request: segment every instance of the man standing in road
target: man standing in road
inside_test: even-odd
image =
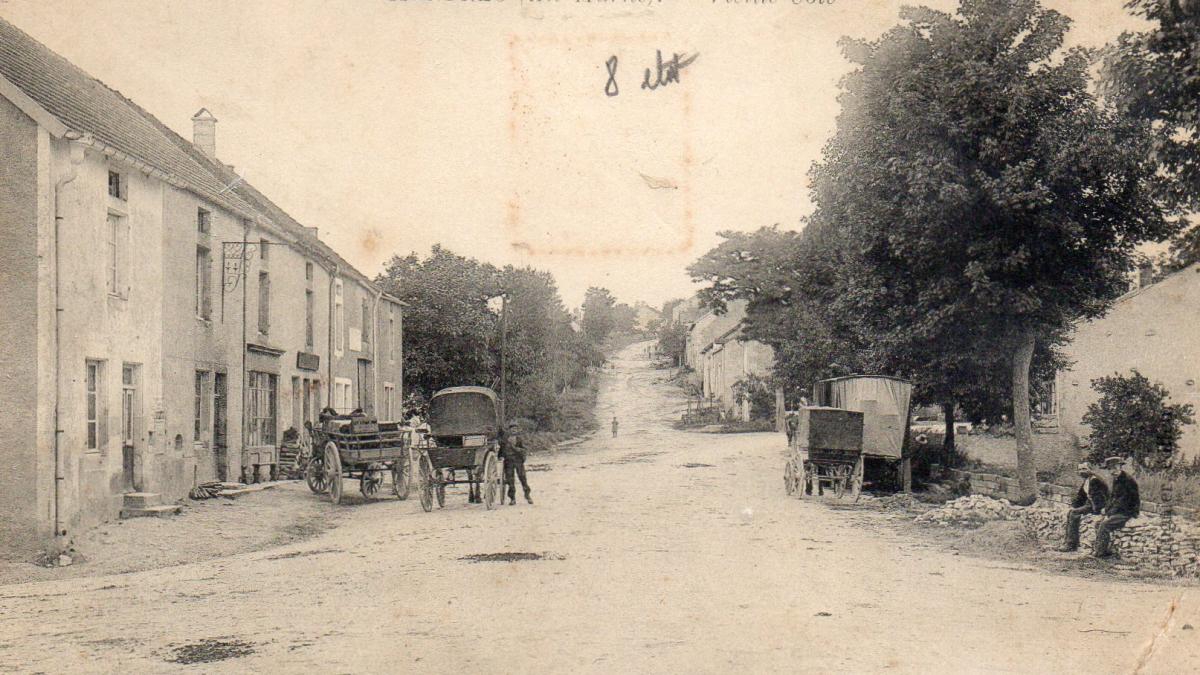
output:
[[[618,428],[619,424],[616,416],[614,416],[611,423],[612,435],[615,438],[618,434]]]
[[[1075,551],[1079,545],[1081,520],[1084,515],[1089,514],[1099,515],[1103,510],[1108,498],[1109,492],[1107,487],[1101,478],[1094,473],[1090,465],[1085,462],[1078,465],[1078,472],[1082,480],[1080,487],[1076,494],[1067,517],[1066,531],[1064,543],[1058,550],[1064,552]]]
[[[510,505],[515,505],[515,489],[514,472],[521,483],[526,501],[531,504],[533,503],[530,495],[531,491],[527,481],[525,466],[525,446],[519,432],[519,428],[516,422],[510,422],[506,431],[501,438],[501,456],[504,461],[504,475]]]
[[[1112,533],[1125,525],[1127,521],[1138,516],[1140,512],[1140,500],[1139,491],[1136,481],[1124,470],[1125,460],[1120,457],[1111,457],[1105,460],[1105,467],[1111,471],[1113,477],[1111,491],[1103,513],[1105,517],[1097,526],[1094,546],[1092,555],[1098,559],[1110,556],[1109,545]]]

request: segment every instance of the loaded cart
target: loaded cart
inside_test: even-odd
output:
[[[306,468],[305,476],[307,484],[315,494],[328,491],[334,504],[339,504],[343,496],[343,478],[358,479],[360,491],[366,499],[373,499],[381,488],[385,473],[391,473],[394,494],[402,500],[407,498],[409,491],[410,457],[407,430],[398,422],[380,422],[364,415],[341,415],[323,414],[319,425],[312,428],[312,455]]]
[[[850,376],[820,381],[814,387],[814,406],[800,409],[796,434],[792,437],[784,473],[785,489],[788,494],[821,494],[826,486],[831,487],[839,498],[848,492],[856,501],[862,489],[866,461],[880,461],[895,465],[907,491],[909,459],[904,454],[907,434],[912,385],[905,380],[884,376]]]
[[[439,390],[430,400],[428,441],[419,450],[417,473],[421,504],[425,511],[432,511],[435,496],[439,507],[444,507],[446,486],[467,483],[472,498],[478,497],[488,509],[493,509],[501,498],[503,474],[499,448],[500,417],[497,396],[490,388],[465,386]]]

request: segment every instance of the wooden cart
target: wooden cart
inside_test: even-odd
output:
[[[439,507],[444,507],[447,485],[468,484],[472,502],[477,498],[490,510],[502,499],[502,462],[499,451],[500,420],[497,397],[493,391],[484,387],[454,387],[438,391],[430,400],[428,443],[419,448],[417,475],[421,504],[425,511],[432,511],[435,497]]]
[[[394,494],[402,500],[407,498],[409,491],[410,460],[407,430],[398,422],[380,422],[363,415],[323,415],[320,424],[312,429],[312,454],[306,468],[306,482],[314,493],[329,492],[333,504],[340,504],[343,496],[343,478],[358,479],[360,491],[366,499],[372,499],[380,492],[385,474],[391,473]]]

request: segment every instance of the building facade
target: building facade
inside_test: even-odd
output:
[[[768,377],[775,361],[772,348],[757,341],[743,339],[742,328],[746,313],[746,300],[730,302],[724,315],[709,311],[696,319],[689,330],[685,352],[686,363],[691,369],[692,382],[702,393],[705,399],[715,403],[730,416],[745,420],[750,419],[750,406],[747,400],[738,401],[737,385],[753,377]]]
[[[1126,375],[1134,368],[1152,381],[1161,383],[1169,391],[1173,402],[1191,404],[1200,409],[1200,263],[1175,273],[1156,283],[1142,286],[1119,299],[1103,318],[1080,325],[1064,351],[1071,365],[1057,374],[1055,385],[1056,412],[1061,430],[1082,441],[1091,433],[1082,420],[1088,406],[1099,398],[1091,383],[1093,379],[1118,373]],[[1186,426],[1180,442],[1181,455],[1188,460],[1200,456],[1200,427],[1195,424]]]
[[[316,230],[300,225],[216,158],[216,119],[204,109],[193,118],[194,141],[186,141],[142,109],[0,19],[0,239],[0,296],[3,300],[0,405],[0,538],[7,544],[0,555],[20,557],[64,543],[78,530],[118,517],[125,492],[156,492],[168,501],[183,497],[194,484],[207,480],[249,478],[281,442],[285,430],[315,419],[324,406],[394,418],[400,416],[402,306],[317,238]]]

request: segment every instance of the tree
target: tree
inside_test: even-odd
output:
[[[1089,459],[1099,462],[1110,456],[1132,457],[1141,466],[1159,468],[1168,465],[1178,447],[1178,443],[1184,425],[1193,423],[1194,408],[1189,404],[1168,404],[1169,392],[1159,383],[1153,383],[1134,368],[1127,377],[1118,373],[1092,380],[1091,385],[1100,395],[1100,399],[1089,405],[1081,421],[1091,427],[1091,448]]]
[[[1008,369],[1017,444],[1018,476],[1023,502],[1036,498],[1028,383],[1036,349],[1055,349],[1075,320],[1099,317],[1126,288],[1135,246],[1147,240],[1162,240],[1172,232],[1152,196],[1147,128],[1101,106],[1088,89],[1088,52],[1061,48],[1070,20],[1032,0],[962,0],[956,15],[911,6],[901,11],[902,23],[874,41],[843,40],[843,51],[858,68],[843,80],[837,132],[811,173],[817,209],[812,223],[840,231],[851,260],[841,306],[870,324],[867,362],[899,358],[898,368],[934,362],[950,384],[988,364]]]
[[[684,354],[686,346],[687,332],[687,325],[681,322],[668,323],[664,322],[659,327],[657,332],[659,353],[670,358],[673,363],[678,366],[683,365]]]
[[[586,292],[583,307],[582,331],[589,341],[598,345],[604,342],[615,327],[614,309],[617,301],[607,289],[596,287],[590,287]]]
[[[1178,212],[1200,209],[1200,119],[1197,108],[1200,91],[1200,3],[1193,0],[1129,0],[1125,6],[1132,12],[1153,24],[1146,31],[1123,34],[1107,52],[1103,64],[1102,93],[1126,113],[1150,123],[1153,135],[1152,157],[1161,169],[1156,178],[1160,196]],[[1178,269],[1200,260],[1200,228],[1192,227],[1175,239],[1164,262],[1167,271]]]

